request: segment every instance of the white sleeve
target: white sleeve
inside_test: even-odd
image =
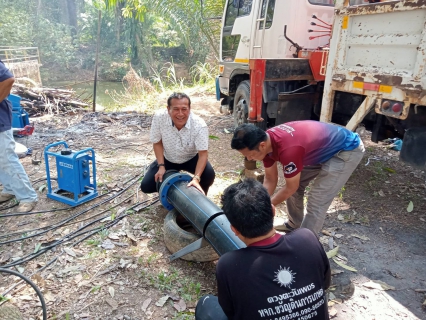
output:
[[[208,146],[209,136],[208,127],[206,126],[200,128],[197,135],[195,139],[195,146],[197,150],[197,151],[201,151],[208,150]]]
[[[160,121],[161,123],[161,115],[160,113],[156,113],[153,117],[152,120],[150,132],[150,142],[153,143],[158,143],[162,138],[161,131],[160,127],[161,129]]]

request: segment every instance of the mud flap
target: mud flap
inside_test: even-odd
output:
[[[219,78],[220,77],[216,77],[215,80],[215,92],[217,101],[220,101],[221,97],[220,93]]]
[[[411,128],[406,131],[403,140],[402,148],[400,154],[400,160],[401,160],[415,167],[420,168],[426,168],[426,128],[423,127],[419,128]]]

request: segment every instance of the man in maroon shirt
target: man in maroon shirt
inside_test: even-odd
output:
[[[276,126],[265,132],[251,124],[243,124],[236,129],[230,146],[237,150],[249,160],[263,160],[265,171],[264,185],[270,194],[273,206],[286,200],[289,220],[280,226],[276,226],[276,230],[288,232],[300,227],[307,228],[317,234],[322,228],[327,211],[334,198],[345,184],[363,157],[364,147],[359,135],[339,126],[316,121],[295,121]],[[286,184],[274,194],[278,181],[278,161],[282,165]],[[304,215],[304,190],[313,179],[314,181],[309,194],[306,209],[306,215]]]
[[[273,226],[274,208],[267,190],[258,182],[252,179],[247,179],[229,186],[224,192],[222,198],[223,211],[229,221],[236,236],[246,244],[246,248],[228,252],[219,259],[216,270],[218,293],[217,297],[210,295],[202,297],[197,304],[195,316],[196,320],[215,320],[238,319],[242,320],[271,319],[308,319],[325,320],[329,319],[325,291],[329,287],[331,278],[329,262],[325,252],[315,235],[309,229],[300,229],[283,236],[275,232]]]

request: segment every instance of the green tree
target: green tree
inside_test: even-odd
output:
[[[119,6],[123,6],[122,12],[124,17],[134,18],[143,21],[147,12],[163,17],[172,25],[179,35],[190,54],[194,53],[201,48],[196,44],[203,44],[205,39],[213,52],[218,55],[219,40],[220,32],[220,20],[217,18],[222,16],[224,4],[224,0],[215,1],[213,0],[206,0],[202,2],[199,0],[104,0],[107,7],[113,9]]]

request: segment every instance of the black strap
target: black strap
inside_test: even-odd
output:
[[[202,235],[204,239],[205,236],[205,232],[207,228],[211,221],[212,221],[217,217],[224,214],[223,210],[222,212],[219,212],[214,214],[208,218],[204,225],[203,229],[203,233]]]

